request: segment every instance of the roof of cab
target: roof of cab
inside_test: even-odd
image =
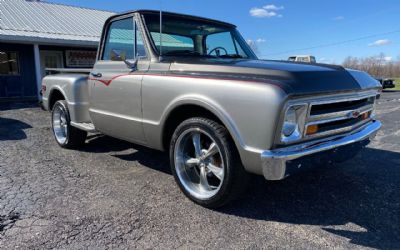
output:
[[[171,12],[163,11],[162,10],[162,15],[173,16],[178,17],[195,20],[209,22],[218,24],[230,27],[232,27],[236,28],[236,26],[230,23],[225,22],[213,19],[207,18],[191,15],[184,14]],[[134,10],[132,11],[128,11],[120,13],[117,14],[110,17],[107,21],[108,21],[116,17],[130,14],[134,13],[145,14],[154,14],[159,15],[160,11],[158,10]]]

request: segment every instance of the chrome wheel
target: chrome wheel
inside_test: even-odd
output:
[[[66,142],[68,134],[68,125],[66,117],[66,114],[64,110],[61,106],[55,106],[53,112],[52,120],[53,126],[53,130],[55,137],[58,142],[58,143],[63,144]]]
[[[176,173],[181,183],[185,190],[198,199],[208,199],[217,194],[223,184],[225,172],[224,161],[220,149],[212,137],[208,133],[201,129],[197,128],[193,128],[184,131],[178,138],[175,145],[174,156]]]

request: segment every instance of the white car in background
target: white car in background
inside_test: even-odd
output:
[[[314,56],[310,55],[297,55],[293,56],[290,56],[288,59],[288,61],[297,62],[314,63],[316,63],[316,60]]]

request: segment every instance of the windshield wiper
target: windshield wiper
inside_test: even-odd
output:
[[[221,55],[220,58],[245,58],[241,55],[237,54],[229,54],[225,55]]]
[[[164,54],[164,55],[169,56],[176,56],[187,55],[196,56],[200,56],[202,55],[198,52],[190,50],[171,50],[173,51],[169,51]]]
[[[190,56],[197,57],[214,58],[218,58],[217,56],[209,55],[200,54],[199,52],[190,50],[172,50],[174,51],[169,51],[163,54],[166,56]]]

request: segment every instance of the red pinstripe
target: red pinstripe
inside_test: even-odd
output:
[[[264,80],[253,79],[251,80],[240,79],[224,78],[219,78],[203,76],[189,75],[182,75],[166,74],[146,73],[129,73],[127,74],[116,75],[110,79],[106,80],[94,78],[89,78],[89,80],[92,80],[100,82],[108,86],[112,83],[112,81],[120,77],[132,75],[145,76],[149,76],[170,77],[185,78],[206,79],[224,80],[231,81],[254,82],[256,82],[268,83],[281,88],[278,84]]]

